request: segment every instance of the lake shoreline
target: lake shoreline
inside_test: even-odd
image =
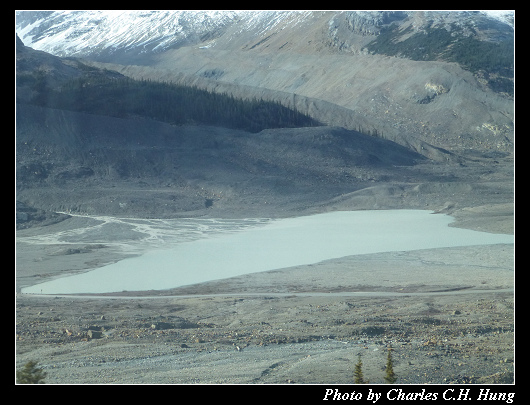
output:
[[[21,292],[55,294],[117,292],[127,290],[162,290],[170,283],[175,287],[207,282],[256,272],[277,270],[303,264],[314,264],[327,260],[350,256],[391,251],[401,251],[474,244],[484,240],[493,242],[514,240],[509,237],[469,231],[447,227],[452,221],[449,216],[431,216],[431,211],[415,210],[379,210],[371,211],[332,212],[295,218],[278,219],[256,227],[245,228],[236,232],[221,230],[221,235],[214,233],[213,237],[207,233],[203,237],[184,245],[174,242],[174,236],[166,236],[169,246],[163,250],[157,249],[74,276],[64,277],[21,289]],[[177,263],[185,268],[186,274],[178,274]],[[153,266],[157,268],[157,274],[147,273]],[[74,281],[85,291],[68,289],[76,288]],[[104,284],[107,291],[96,291]],[[154,275],[160,280],[157,285]],[[124,283],[134,279],[134,283]],[[115,279],[115,287],[110,283]],[[275,252],[274,257],[268,252]]]
[[[46,383],[97,384],[130,383],[135,384],[224,384],[299,384],[352,383],[357,353],[362,353],[365,377],[375,384],[384,383],[380,369],[384,365],[387,345],[394,349],[394,367],[399,383],[425,384],[476,383],[514,383],[514,292],[514,244],[456,247],[359,255],[327,260],[315,264],[250,274],[160,291],[125,292],[96,298],[79,296],[58,298],[16,294],[16,368],[35,358],[47,373]],[[86,241],[58,244],[29,244],[17,240],[17,286],[29,285],[74,271],[79,272],[132,255],[111,244],[94,245]],[[503,205],[475,211],[462,211],[462,220],[457,219],[452,225],[462,224],[507,234],[513,233],[513,206]],[[25,231],[20,235],[41,237],[53,231],[67,232],[72,221]],[[392,291],[395,295],[377,296]]]

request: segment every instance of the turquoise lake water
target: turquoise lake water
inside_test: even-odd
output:
[[[99,293],[125,291],[160,290],[251,273],[315,263],[329,259],[362,254],[474,245],[502,244],[515,242],[513,235],[487,233],[447,226],[453,221],[452,217],[423,210],[375,210],[371,211],[340,211],[301,217],[264,221],[257,221],[258,225],[223,233],[205,234],[197,240],[165,244],[163,248],[154,248],[143,254],[83,273],[64,277],[22,289],[22,293],[53,294]]]

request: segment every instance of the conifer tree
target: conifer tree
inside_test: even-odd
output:
[[[358,357],[358,361],[356,365],[355,364],[354,376],[354,380],[355,384],[364,384],[366,383],[364,379],[362,368],[362,364],[361,355],[359,352]]]
[[[388,350],[387,360],[386,367],[386,373],[384,379],[388,384],[394,384],[397,380],[397,378],[393,370],[393,363],[391,351],[392,353],[392,347],[389,347]]]
[[[39,364],[35,361],[28,361],[21,370],[16,371],[16,382],[19,384],[36,384],[43,383],[46,376],[46,372],[36,366]]]

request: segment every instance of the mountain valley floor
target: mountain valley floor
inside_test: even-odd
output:
[[[16,294],[16,364],[17,370],[30,360],[36,360],[47,374],[45,382],[52,384],[180,384],[196,383],[351,384],[358,353],[362,355],[364,377],[372,383],[382,383],[388,348],[393,349],[394,369],[399,383],[514,383],[514,244],[433,249],[352,256],[301,266],[253,274],[161,291],[143,291],[94,296],[48,296]],[[450,214],[456,218],[454,225],[477,230],[510,234],[514,233],[513,161],[499,159],[498,165],[480,176],[480,182],[425,183],[400,188],[400,195],[389,193],[390,186],[378,186],[307,206],[299,215],[334,210],[371,209],[375,200],[380,208],[421,208]],[[27,243],[28,238],[43,238],[54,229],[72,230],[68,219],[55,224],[18,230],[16,244],[16,283],[19,288],[74,271],[85,271],[125,257],[123,252],[88,241],[60,245]]]

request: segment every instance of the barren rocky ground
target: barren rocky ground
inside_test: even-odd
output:
[[[450,61],[421,61],[369,52],[370,28],[383,29],[351,14],[327,12],[314,14],[307,23],[277,26],[240,34],[239,25],[225,35],[215,33],[161,53],[138,52],[106,64],[58,57],[16,43],[17,82],[16,129],[16,369],[33,359],[47,372],[47,384],[128,383],[141,384],[214,383],[351,383],[358,354],[362,355],[365,379],[382,384],[387,350],[392,349],[398,383],[514,383],[514,244],[445,248],[352,256],[159,291],[135,291],[93,296],[53,296],[22,294],[20,288],[74,273],[87,271],[145,251],[159,242],[141,229],[142,221],[191,218],[232,220],[294,217],[338,210],[423,209],[455,217],[454,227],[514,235],[514,157],[513,96],[489,89],[484,74],[473,73]],[[261,98],[294,107],[328,126],[268,129],[255,133],[192,122],[182,126],[158,121],[133,111],[114,117],[46,107],[46,97],[74,77],[122,77],[110,68],[132,78],[174,82],[245,98]],[[420,12],[402,26],[428,27],[428,16]],[[138,227],[123,226],[116,218],[137,221]]]
[[[391,346],[394,351],[395,371],[400,383],[512,383],[514,379],[514,245],[491,245],[353,256],[310,265],[259,273],[164,291],[133,292],[95,297],[71,296],[51,297],[16,294],[16,362],[19,367],[29,360],[37,360],[48,374],[46,382],[54,383],[351,383],[358,352],[362,354],[365,377],[373,383],[383,383],[386,350]],[[338,198],[307,208],[304,213],[355,207],[354,202],[379,203],[381,208],[396,207],[396,199],[451,213],[456,219],[454,225],[491,232],[514,233],[509,163],[481,175],[482,183],[418,184],[414,199],[410,186],[403,188],[399,197],[382,186]],[[87,243],[67,244],[31,244],[27,239],[71,229],[68,219],[55,224],[19,230],[17,240],[17,286],[29,285],[74,270],[81,271],[124,257],[124,252],[109,246]],[[125,240],[132,235],[113,235]]]
[[[50,297],[16,294],[16,367],[36,359],[48,374],[47,383],[352,383],[357,353],[362,353],[366,377],[373,383],[383,383],[386,348],[392,346],[399,383],[510,383],[514,381],[514,245],[497,245],[348,257],[297,268],[282,269],[165,291],[134,292],[117,297]],[[111,234],[99,235],[98,240],[72,238],[78,229],[94,225],[91,215],[136,218],[277,218],[340,210],[377,209],[425,209],[454,216],[454,225],[486,232],[514,234],[513,155],[508,153],[451,155],[451,161],[432,161],[383,143],[371,142],[357,152],[354,146],[344,160],[336,161],[337,151],[325,159],[314,146],[334,147],[343,134],[341,128],[321,128],[267,131],[257,137],[213,127],[184,127],[176,129],[152,122],[135,122],[134,129],[139,136],[156,127],[158,136],[147,136],[142,142],[123,147],[118,139],[99,140],[104,146],[92,147],[82,139],[87,128],[101,134],[112,133],[114,124],[125,135],[132,123],[64,112],[51,114],[55,121],[26,121],[18,135],[21,165],[26,168],[17,192],[19,225],[16,240],[16,288],[74,272],[85,271],[137,253],[120,248],[132,242],[140,244],[144,235],[116,227]],[[355,164],[371,151],[386,164],[372,165]],[[157,147],[172,130],[180,134],[173,148]],[[419,157],[412,165],[401,166],[391,159]],[[73,142],[58,149],[53,137]],[[211,140],[216,136],[225,153],[220,154]],[[82,126],[49,125],[62,120]],[[93,172],[79,169],[93,166]],[[47,165],[31,166],[44,160]]]
[[[318,295],[233,293],[226,295],[141,298],[17,297],[17,365],[35,358],[48,374],[47,383],[352,383],[354,366],[358,352],[362,354],[365,377],[372,383],[383,383],[386,349],[391,346],[394,351],[394,368],[400,383],[512,383],[514,379],[514,351],[513,292],[489,290],[482,292],[472,289],[464,292],[443,294],[434,292],[421,295],[407,293],[363,295],[322,294]],[[279,280],[276,273],[271,279]]]

